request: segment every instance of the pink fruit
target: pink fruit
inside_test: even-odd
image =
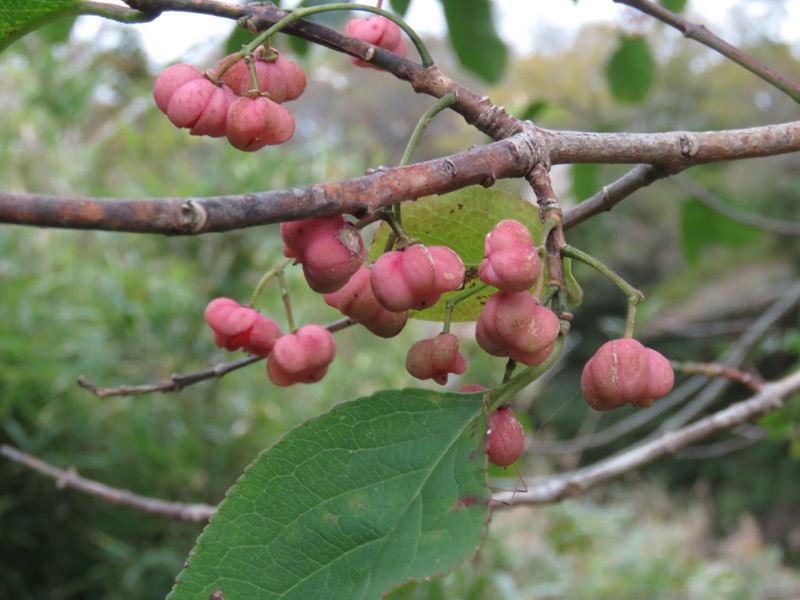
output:
[[[522,292],[531,288],[541,271],[542,265],[529,231],[524,225],[514,220],[504,220],[497,224],[493,230],[485,237],[485,257],[479,267],[478,277],[484,282],[506,292]]]
[[[427,247],[417,243],[403,250],[387,252],[377,259],[371,270],[371,285],[376,298],[386,309],[395,312],[401,312],[409,309],[422,310],[431,306],[437,302],[443,293],[457,289],[464,283],[465,269],[459,256],[449,248],[438,246]]]
[[[382,15],[364,19],[353,19],[347,24],[346,35],[387,50],[403,57],[407,57],[407,48],[400,27]],[[351,57],[351,61],[357,66],[363,67],[378,68],[356,57]]]
[[[265,97],[245,97],[236,98],[230,105],[226,117],[226,133],[229,143],[237,149],[245,151],[255,151],[267,145],[275,145],[284,143],[292,137],[295,129],[294,119],[289,111],[279,104]]]
[[[674,384],[674,374],[668,361],[656,351],[646,348],[639,342],[630,338],[623,338],[606,342],[585,365],[581,379],[582,392],[588,404],[598,410],[609,410],[627,403],[643,407],[650,406],[653,400],[668,393]]]
[[[495,356],[509,356],[515,360],[527,365],[536,365],[544,361],[550,353],[560,330],[559,318],[550,310],[538,304],[535,298],[526,292],[509,293],[497,292],[487,300],[478,318],[476,326],[476,339],[483,350]]]
[[[352,224],[346,222],[340,214],[329,217],[323,217],[281,224],[281,234],[284,241],[284,255],[294,259],[302,265],[305,277],[312,290],[325,294],[334,292],[342,288],[361,267],[366,257],[366,251],[360,233]]]
[[[154,99],[159,109],[166,114],[170,100],[177,89],[187,82],[191,80],[203,77],[203,73],[194,66],[186,64],[177,64],[169,67],[159,74],[155,83],[153,93]]]
[[[210,302],[205,311],[205,320],[212,329],[217,346],[229,350],[243,350],[255,355],[264,356],[270,353],[276,341],[280,335],[279,329],[275,322],[261,315],[252,308],[242,306],[234,300],[227,298],[217,298]]]
[[[413,376],[419,379],[431,379],[442,385],[446,385],[449,373],[460,374],[465,373],[467,366],[466,359],[459,351],[458,337],[450,333],[442,333],[434,338],[421,340],[412,345],[407,354],[406,361],[406,369]]]
[[[487,415],[487,423],[486,450],[489,462],[495,465],[505,467],[517,461],[524,451],[524,430],[510,407],[502,406],[495,411]]]
[[[267,373],[270,380],[276,385],[284,387],[299,383],[314,383],[322,379],[327,372],[329,366],[335,356],[336,346],[333,337],[327,329],[317,325],[308,325],[300,328],[297,332],[284,335],[278,339],[267,361]]]
[[[363,265],[341,289],[323,296],[326,303],[330,306],[339,310],[345,315],[358,322],[377,336],[385,338],[393,337],[399,333],[405,325],[408,315],[407,311],[396,313],[390,312],[380,305],[374,295],[370,283],[370,269]]]

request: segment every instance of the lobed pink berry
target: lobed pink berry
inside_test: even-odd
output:
[[[486,450],[489,462],[495,465],[504,467],[512,464],[518,460],[524,451],[524,431],[520,423],[510,407],[502,406],[487,415],[487,421]]]
[[[169,67],[159,74],[156,80],[154,87],[153,94],[156,104],[161,111],[166,114],[171,99],[177,89],[187,82],[191,80],[203,77],[203,73],[194,66],[186,64],[177,64]]]
[[[402,57],[407,57],[407,47],[400,27],[382,15],[368,18],[351,20],[347,25],[346,35],[389,51]],[[378,68],[373,65],[356,57],[351,57],[351,61],[357,66],[361,67]]]
[[[465,275],[465,268],[459,256],[451,249],[441,246],[426,247],[420,244],[415,244],[403,250],[387,252],[377,259],[371,270],[371,286],[377,300],[389,311],[400,312],[409,309],[422,310],[435,304],[444,292],[457,290],[463,283]]]
[[[523,364],[532,365],[540,364],[549,356],[560,330],[560,322],[555,313],[540,305],[535,298],[526,292],[509,293],[500,291],[494,294],[487,300],[476,323],[476,338],[481,348],[488,353],[495,356],[508,356]]]
[[[339,310],[345,315],[360,323],[371,332],[380,337],[387,338],[393,337],[399,333],[405,325],[408,315],[408,311],[394,313],[387,310],[378,302],[373,293],[370,283],[370,268],[362,266],[351,277],[345,285],[335,292],[324,294],[323,298],[328,305]]]
[[[275,145],[284,143],[292,137],[295,129],[295,122],[290,112],[279,104],[265,97],[252,97],[243,96],[234,99],[229,106],[226,116],[226,133],[229,143],[237,149],[245,151],[255,151],[267,145]]]
[[[174,65],[158,76],[154,90],[154,97],[157,104],[175,126],[189,129],[191,135],[207,135],[211,137],[221,137],[225,135],[226,115],[234,96],[227,87],[217,85],[206,77],[197,69],[189,65]]]
[[[346,222],[340,214],[329,217],[324,217],[281,224],[281,234],[284,241],[284,255],[297,260],[302,266],[305,277],[310,288],[319,293],[331,293],[342,288],[362,265],[366,257],[366,251],[360,233],[352,224]]]
[[[642,407],[650,406],[653,400],[667,394],[674,384],[674,373],[666,358],[654,350],[646,348],[639,342],[630,338],[623,338],[606,342],[585,365],[581,379],[582,392],[588,404],[597,410],[609,410],[628,403]]]
[[[261,315],[254,309],[242,306],[237,302],[229,298],[218,298],[211,301],[207,306],[205,312],[205,320],[212,329],[217,346],[229,350],[242,350],[260,356],[265,356],[271,352],[280,334],[279,328],[272,320]]]
[[[297,332],[284,335],[279,338],[268,358],[267,365],[267,373],[270,380],[276,385],[284,387],[299,383],[315,383],[323,378],[335,356],[336,344],[330,332],[323,327],[316,325],[307,325],[300,328]]]
[[[421,340],[412,345],[407,354],[406,361],[406,369],[413,376],[419,379],[431,379],[442,385],[446,385],[449,373],[460,374],[465,373],[467,366],[466,358],[459,352],[459,342],[456,335],[449,333],[442,333],[434,338]]]
[[[478,275],[481,281],[506,292],[522,292],[531,288],[541,272],[542,264],[534,245],[533,240],[527,228],[516,220],[503,220],[485,237],[485,257],[479,267]]]

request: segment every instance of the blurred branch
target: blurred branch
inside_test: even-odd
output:
[[[714,363],[680,362],[674,361],[670,361],[672,368],[677,371],[690,375],[700,374],[710,378],[719,377],[725,378],[731,381],[737,382],[747,387],[754,392],[758,392],[763,386],[764,380],[747,372],[725,365]]]
[[[772,219],[754,214],[749,214],[735,209],[727,205],[709,190],[693,182],[690,178],[683,175],[677,175],[673,180],[682,190],[718,213],[734,221],[779,235],[800,236],[800,223],[787,222],[777,219]]]
[[[8,445],[0,445],[0,453],[13,461],[23,465],[55,480],[57,487],[62,488],[66,487],[73,488],[111,503],[131,507],[148,513],[195,522],[206,522],[216,510],[215,506],[200,503],[190,504],[171,502],[139,495],[126,490],[111,487],[101,483],[82,477],[73,469],[63,470]]]
[[[726,366],[739,367],[746,357],[755,343],[780,319],[800,303],[800,283],[796,283],[754,322],[753,326],[734,344],[726,351],[720,362]],[[659,431],[666,432],[681,426],[690,421],[723,394],[730,384],[728,379],[717,379],[710,382],[706,389],[692,401],[673,414],[660,426]]]
[[[91,382],[81,375],[77,381],[78,385],[100,398],[115,396],[124,396],[141,395],[159,392],[163,393],[172,392],[178,392],[191,385],[214,378],[221,378],[229,373],[264,359],[264,356],[249,356],[238,360],[217,365],[208,369],[183,375],[173,374],[169,379],[154,383],[134,386],[125,385],[114,388],[101,388]],[[324,326],[332,333],[334,333],[357,323],[346,317]]]
[[[704,26],[691,23],[656,3],[649,0],[614,0],[614,2],[627,5],[659,20],[681,32],[686,37],[692,39],[708,47],[741,66],[791,97],[795,102],[800,102],[800,85],[769,67],[715,35]]]
[[[540,478],[528,483],[526,492],[504,492],[493,496],[493,500],[506,504],[544,504],[583,494],[599,484],[639,468],[665,455],[674,453],[678,450],[718,432],[729,430],[758,416],[782,408],[786,398],[800,390],[800,370],[775,382],[765,384],[762,391],[747,400],[735,404],[683,428],[663,433],[654,440],[632,447],[616,455],[586,467],[551,477]]]
[[[764,429],[755,425],[743,425],[732,429],[733,437],[716,443],[700,446],[688,447],[681,450],[675,454],[675,458],[683,460],[705,460],[713,458],[717,458],[732,453],[750,446],[762,440],[766,435]]]

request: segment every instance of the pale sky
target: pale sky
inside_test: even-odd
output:
[[[637,13],[610,0],[519,0],[495,0],[495,12],[500,33],[507,40],[513,40],[515,48],[521,53],[543,50],[542,44],[558,30],[562,43],[574,35],[580,25],[599,21],[624,22]],[[213,17],[180,13],[166,13],[150,23],[133,26],[139,31],[154,62],[167,63],[176,59],[190,48],[211,38],[223,38],[232,30],[230,21]],[[792,42],[796,52],[800,53],[800,0],[787,0],[785,14],[779,14],[770,5],[775,1],[725,2],[714,0],[689,0],[689,16],[693,21],[705,24],[720,35],[731,35],[725,28],[731,24],[730,13],[737,10],[745,15],[744,22],[778,16],[778,36]],[[406,20],[421,34],[438,34],[444,31],[444,21],[439,2],[432,0],[413,0]],[[91,39],[97,30],[99,19],[85,18],[77,29],[77,35]],[[123,3],[117,0],[106,0],[112,3]]]

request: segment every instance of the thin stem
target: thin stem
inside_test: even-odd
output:
[[[243,51],[251,52],[266,40],[289,25],[314,14],[333,11],[362,11],[375,13],[388,19],[400,27],[409,37],[419,53],[422,66],[426,68],[433,66],[434,62],[425,45],[417,34],[404,20],[389,12],[377,7],[346,3],[335,3],[317,6],[296,9],[255,38],[252,42],[244,47]]]
[[[633,304],[638,305],[644,298],[642,292],[630,285],[620,276],[594,257],[572,246],[566,245],[561,248],[562,255],[579,261],[590,266],[599,272],[611,281],[627,296],[629,304]]]
[[[449,334],[450,323],[452,316],[452,314],[457,304],[463,301],[477,293],[487,288],[487,284],[480,283],[473,286],[458,293],[447,299],[445,304],[444,327],[444,332]]]
[[[281,295],[285,309],[287,320],[287,327],[290,332],[294,332],[296,331],[288,288],[287,288],[283,271],[279,271],[276,275],[278,280],[281,292]]]
[[[151,21],[159,16],[159,11],[150,12],[142,11],[116,5],[112,5],[105,2],[97,2],[89,0],[81,0],[76,12],[78,12],[83,15],[92,15],[110,19],[123,23],[143,23]]]
[[[792,80],[767,66],[751,56],[715,35],[704,26],[691,23],[656,3],[648,0],[613,0],[616,2],[627,5],[657,19],[678,30],[686,37],[694,40],[714,50],[762,79],[789,96],[796,102],[800,102],[800,85]]]
[[[732,381],[737,382],[747,387],[754,392],[759,392],[765,383],[763,379],[741,370],[727,365],[716,363],[680,362],[674,361],[670,361],[672,368],[688,375],[703,375],[709,377],[723,377]]]
[[[286,258],[279,263],[274,267],[267,271],[258,283],[255,289],[248,305],[250,308],[254,307],[265,285],[272,279],[278,276],[294,259],[290,258]]]
[[[491,412],[514,396],[537,379],[548,370],[555,363],[559,356],[564,344],[564,335],[559,335],[555,342],[552,352],[544,362],[535,366],[528,367],[510,380],[497,388],[488,391],[484,398],[486,406],[487,412]]]

